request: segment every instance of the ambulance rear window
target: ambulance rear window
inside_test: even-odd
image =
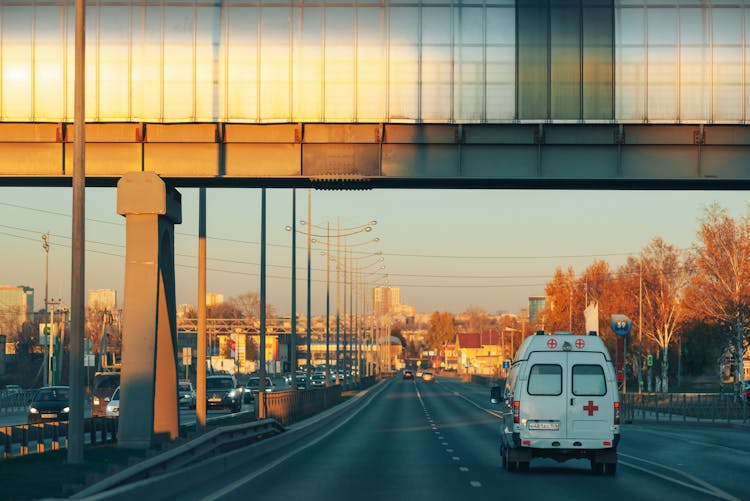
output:
[[[560,395],[562,392],[562,369],[560,365],[548,364],[537,364],[531,367],[528,383],[528,395]]]
[[[605,377],[601,365],[574,365],[572,369],[572,390],[574,395],[581,396],[601,396],[606,394],[606,388]]]

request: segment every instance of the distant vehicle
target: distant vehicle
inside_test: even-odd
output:
[[[501,450],[502,464],[507,471],[528,470],[531,460],[538,457],[554,459],[561,462],[570,459],[590,459],[592,472],[599,474],[615,474],[617,465],[617,448],[620,437],[620,405],[615,373],[610,355],[601,338],[595,335],[575,335],[568,333],[549,335],[540,330],[536,335],[527,337],[519,348],[506,381],[501,410]]]
[[[29,403],[28,416],[28,423],[37,423],[47,421],[67,421],[69,416],[70,407],[69,398],[69,386],[49,386],[40,388]]]
[[[405,369],[403,372],[403,379],[414,379],[414,374],[411,370]]]
[[[435,378],[434,374],[432,372],[428,371],[423,371],[422,376],[422,380],[425,382],[434,382]]]
[[[324,373],[314,373],[310,378],[310,386],[313,388],[324,388],[326,385],[326,377]]]
[[[91,410],[92,416],[106,416],[106,407],[110,399],[116,388],[120,386],[120,372],[99,372],[94,375],[92,386],[92,395]]]
[[[303,376],[296,376],[296,382],[297,388],[298,390],[302,390],[307,389],[307,385],[308,381],[307,377]]]
[[[229,409],[232,413],[241,411],[242,401],[242,389],[238,388],[234,376],[228,375],[215,375],[206,377],[206,389],[207,409]]]
[[[109,402],[105,409],[105,415],[108,417],[119,417],[120,405],[119,401],[120,387],[118,387],[110,398]]]
[[[255,399],[255,395],[258,393],[260,384],[260,377],[254,376],[249,378],[244,389],[244,403],[250,403]],[[269,393],[274,391],[274,385],[270,377],[265,377],[265,392]]]
[[[746,382],[745,387],[746,398],[749,405],[750,403],[750,382]]]
[[[423,370],[421,369],[417,369],[416,372],[416,377],[420,377],[421,378],[423,374]]]
[[[192,382],[186,381],[179,381],[178,384],[178,404],[180,407],[184,406],[190,409],[196,409],[196,395],[191,383]]]

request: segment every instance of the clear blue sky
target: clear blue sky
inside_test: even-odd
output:
[[[356,248],[361,252],[382,251],[390,285],[401,287],[401,301],[415,305],[419,312],[444,311],[458,312],[475,305],[489,312],[516,311],[527,305],[527,296],[542,294],[556,267],[572,267],[578,274],[598,257],[609,262],[614,269],[630,254],[635,255],[656,235],[681,248],[693,246],[704,207],[716,201],[736,217],[747,213],[748,195],[742,192],[683,191],[670,192],[658,191],[375,190],[371,191],[312,191],[313,223],[356,226],[373,219],[379,221],[372,233],[349,238],[352,243],[379,237],[381,242]],[[71,189],[0,188],[0,239],[3,257],[0,261],[0,284],[28,285],[36,289],[36,308],[42,307],[44,292],[44,256],[40,234],[51,231],[49,295],[69,303],[70,277]],[[209,189],[208,194],[208,290],[229,297],[259,289],[260,189]],[[121,305],[124,279],[124,218],[116,214],[116,190],[90,187],[87,191],[87,254],[86,289],[115,288]],[[291,280],[291,235],[284,227],[291,224],[291,190],[268,190],[268,300],[281,314],[290,312]],[[183,189],[183,224],[176,227],[177,302],[195,304],[197,293],[197,189]],[[325,261],[319,250],[313,250],[313,315],[325,312]],[[306,237],[298,235],[297,310],[304,313],[306,297]],[[297,221],[307,218],[307,189],[297,190]],[[369,264],[374,258],[359,261]]]

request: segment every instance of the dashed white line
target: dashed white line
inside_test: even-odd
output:
[[[457,456],[453,456],[452,459],[452,460],[457,461],[461,460],[459,459],[461,458]]]
[[[460,466],[462,467],[459,467],[459,471],[464,472],[468,472],[469,470],[470,469],[464,466]]]
[[[482,486],[480,482],[478,481],[470,481],[470,485],[475,488],[480,487]]]
[[[446,449],[446,452],[451,453],[455,452],[454,451],[454,449]]]
[[[446,446],[449,444],[446,442],[442,442],[441,445]]]

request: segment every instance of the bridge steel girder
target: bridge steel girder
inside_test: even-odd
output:
[[[323,124],[319,123],[281,124],[200,123],[182,124],[130,123],[89,123],[86,131],[87,186],[113,186],[128,172],[151,172],[176,187],[308,187],[337,189],[402,188],[639,189],[747,189],[750,185],[750,129],[743,125],[527,123],[503,124],[405,124],[389,123]],[[26,123],[0,123],[0,185],[29,186],[70,186],[72,175],[72,128],[71,124]]]
[[[177,396],[177,337],[174,256],[174,224],[181,224],[181,198],[179,192],[169,187],[153,172],[131,172],[124,175],[117,185],[117,212],[126,217],[126,257],[122,347],[121,408],[118,436],[118,448],[147,448],[166,437],[176,439],[179,432],[179,420]]]

